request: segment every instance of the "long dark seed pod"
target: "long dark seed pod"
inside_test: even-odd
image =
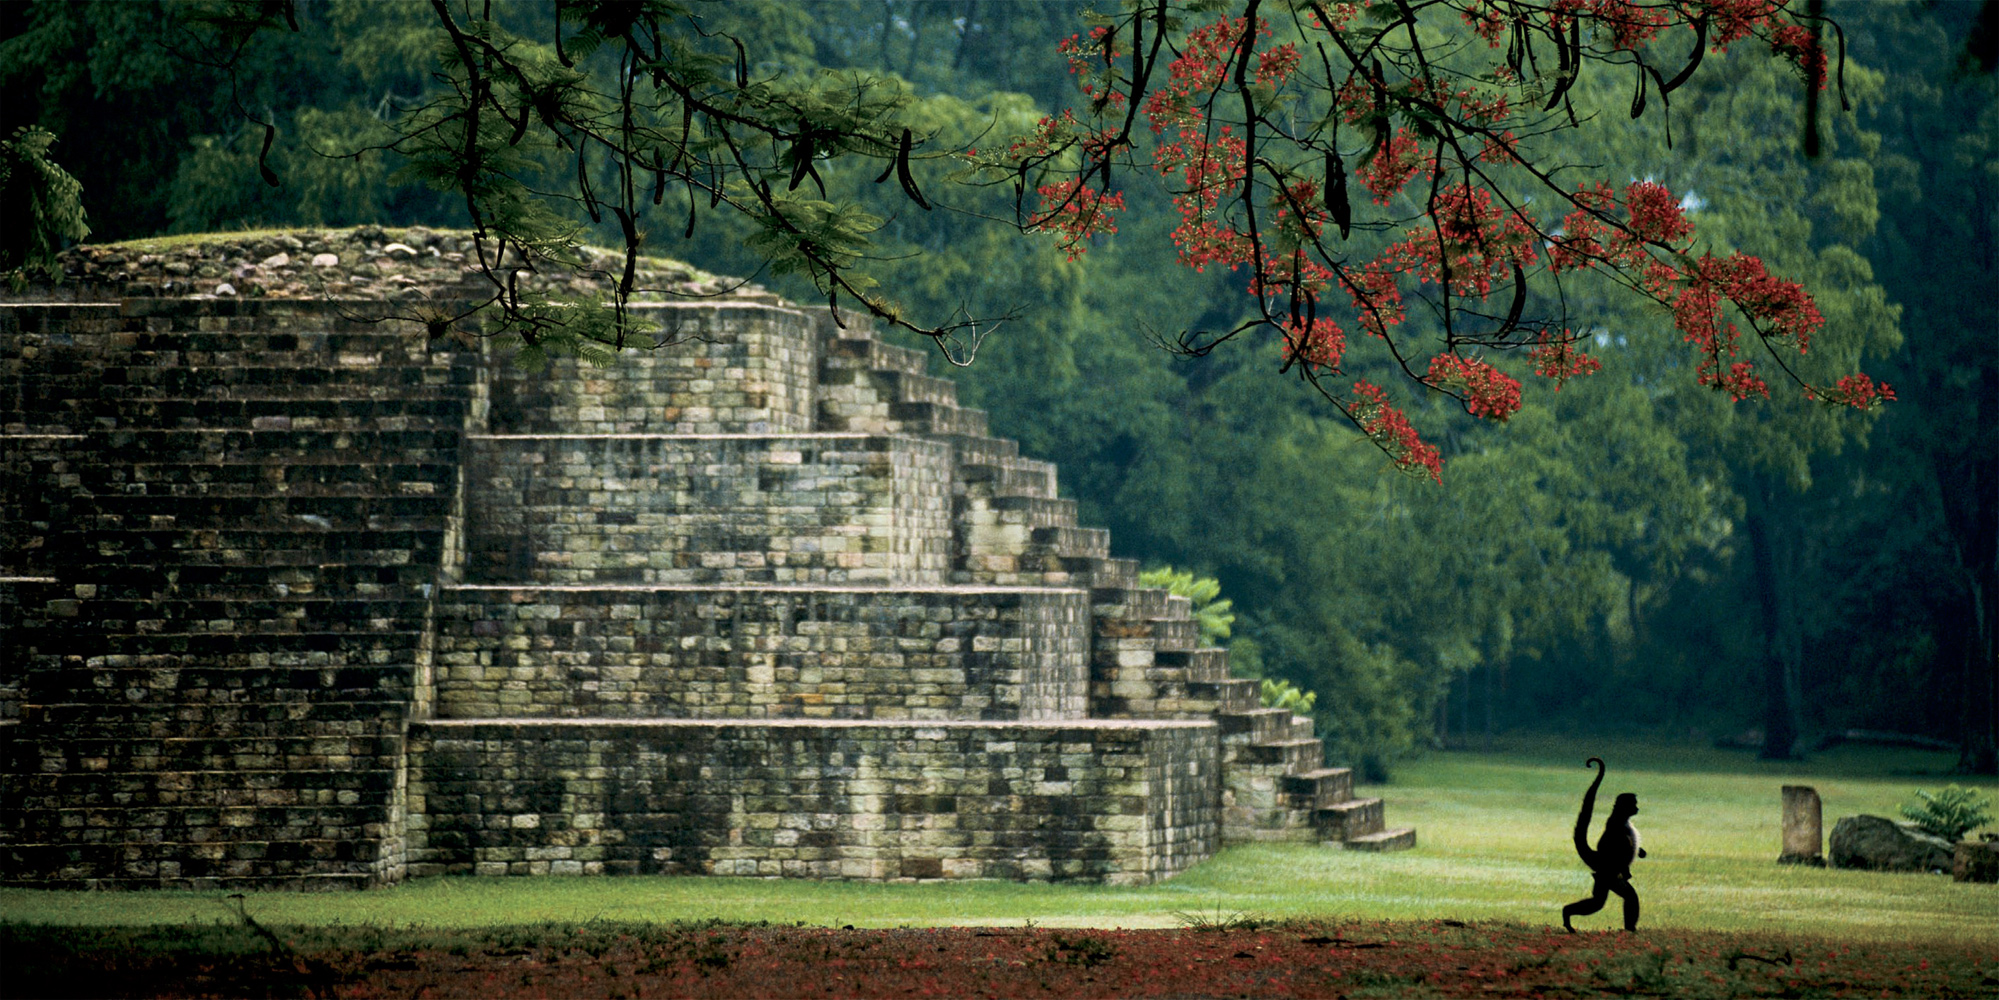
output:
[[[264,183],[273,188],[281,187],[281,183],[277,175],[268,165],[267,158],[274,141],[277,131],[274,124],[264,123],[265,132],[259,155],[258,166],[260,176]]]
[[[1514,296],[1507,315],[1495,336],[1503,336],[1516,329],[1523,312],[1528,290],[1526,275],[1517,260],[1512,266],[1514,278]]]
[[[1542,109],[1547,112],[1563,101],[1567,92],[1580,75],[1583,56],[1580,38],[1580,17],[1572,17],[1569,37],[1565,40],[1560,31],[1554,32],[1560,50],[1561,70],[1555,89]]]
[[[1709,13],[1703,12],[1693,25],[1696,32],[1695,44],[1686,64],[1671,80],[1664,83],[1660,88],[1662,95],[1669,93],[1685,83],[1693,74],[1703,60],[1707,46],[1709,22]]]
[[[1348,195],[1346,172],[1343,161],[1336,148],[1328,147],[1325,159],[1325,181],[1324,196],[1325,206],[1338,226],[1341,238],[1346,240],[1350,233],[1352,211]]]
[[[913,147],[913,134],[911,129],[906,127],[903,131],[895,164],[898,181],[907,195],[920,207],[926,211],[931,211],[931,206],[917,188],[910,170],[909,162]]]

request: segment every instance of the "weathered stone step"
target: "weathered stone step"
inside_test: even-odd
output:
[[[834,395],[832,389],[818,401],[814,423],[815,430],[822,432],[847,432],[877,434],[900,433],[900,427],[887,416],[887,405],[871,398],[868,392],[848,389],[843,391],[848,398],[857,395],[862,399],[844,398]]]
[[[1219,647],[1203,647],[1189,650],[1161,650],[1156,658],[1159,665],[1177,667],[1186,671],[1186,676],[1191,680],[1201,680],[1219,682],[1231,680],[1227,650]],[[1255,703],[1260,697],[1260,687],[1253,681],[1245,681],[1253,695],[1251,708],[1258,707]]]
[[[868,368],[873,371],[895,371],[915,375],[927,374],[927,355],[924,351],[878,342],[868,354]]]
[[[1020,458],[1017,441],[1007,438],[966,435],[946,435],[954,447],[956,460],[959,465],[993,465]]]
[[[380,456],[396,454],[404,464],[413,461],[400,452],[390,452],[385,449],[409,446],[451,449],[460,438],[456,426],[438,426],[436,422],[398,420],[392,425],[376,424],[359,429],[318,426],[182,426],[170,428],[109,428],[86,433],[93,447],[107,450],[134,464],[183,464],[190,456],[176,449],[193,449],[201,460],[227,460],[210,453],[215,450],[260,454],[266,451],[296,450],[302,459],[336,463],[393,464]]]
[[[1258,743],[1282,739],[1288,728],[1291,712],[1285,709],[1259,707],[1247,711],[1227,713],[1217,717],[1217,723],[1225,739],[1239,742]]]
[[[1254,691],[1241,686],[1247,683],[1240,681],[1216,682],[1188,681],[1172,677],[1159,678],[1147,676],[1158,672],[1140,668],[1127,671],[1101,672],[1093,668],[1090,690],[1092,718],[1161,718],[1206,719],[1221,711],[1236,711],[1254,704]]]
[[[355,515],[351,528],[381,526],[406,512],[395,509],[396,501],[435,498],[448,504],[450,481],[390,473],[370,481],[366,467],[331,466],[333,475],[315,477],[312,464],[285,465],[282,476],[262,476],[260,481],[234,477],[231,469],[251,473],[276,471],[276,465],[232,464],[205,467],[213,475],[203,476],[198,469],[194,475],[140,475],[147,492],[119,498],[103,498],[97,528],[111,530],[120,516],[133,517],[141,529],[161,506],[160,497],[197,496],[217,504],[218,508],[253,508],[236,517],[220,509],[202,516],[173,514],[170,524],[184,530],[194,527],[229,530],[256,527],[257,521],[277,530],[307,530],[303,524],[285,524],[285,519],[296,514],[318,514],[314,503],[338,504],[346,501],[375,500],[382,506],[381,514],[369,513],[364,521]],[[408,507],[426,517],[436,511],[419,502]],[[347,519],[350,515],[336,508],[321,515]]]
[[[430,345],[416,332],[377,328],[369,331],[280,333],[267,330],[201,330],[133,332],[125,335],[130,343],[117,357],[134,365],[152,367],[166,362],[196,360],[204,364],[226,357],[264,357],[276,361],[298,361],[300,356],[368,352],[428,355]]]
[[[822,341],[831,341],[838,338],[873,339],[878,336],[875,329],[875,318],[863,309],[841,308],[838,313],[836,323],[833,311],[829,305],[796,303],[788,303],[789,307],[810,316]]]
[[[987,433],[987,415],[984,410],[925,402],[890,402],[889,417],[900,425],[904,434],[983,436]]]
[[[1032,528],[1051,527],[1075,527],[1077,523],[1077,504],[1073,499],[1017,496],[993,497],[986,505],[995,515],[999,523],[1025,525]]]
[[[276,498],[239,489],[156,489],[156,493],[101,499],[89,529],[180,551],[175,558],[226,559],[228,550],[240,548],[297,547],[332,550],[349,547],[396,548],[413,537],[404,532],[426,532],[437,538],[444,529],[421,518],[448,514],[448,496],[397,496],[395,490],[336,491],[318,487],[301,490],[299,496]],[[167,514],[159,512],[175,499],[188,493],[202,498],[209,510]],[[205,533],[197,540],[191,532]]]
[[[1166,616],[1168,591],[1162,588],[1144,587],[1099,587],[1092,591],[1092,614],[1097,617],[1126,618],[1160,618]]]
[[[63,682],[65,690],[54,686],[55,681],[39,687],[22,711],[30,723],[88,728],[95,736],[108,737],[97,750],[108,757],[141,755],[129,745],[135,740],[179,740],[198,723],[230,722],[241,739],[277,739],[297,730],[284,726],[285,708],[271,703],[243,703],[244,679],[266,675],[248,668],[236,668],[210,689],[186,682],[161,686],[148,682],[183,668],[167,666],[146,672],[153,676],[121,678],[121,687],[92,701],[69,695],[84,693],[84,682]],[[379,698],[387,671],[376,671],[376,676],[326,684],[321,676],[334,671],[300,670],[298,681],[318,699],[311,718],[322,723],[372,719],[397,714],[406,703]],[[170,703],[183,713],[177,721],[132,722],[135,706]],[[252,727],[261,723],[264,736],[251,737]],[[77,751],[89,749],[81,740],[72,748]]]
[[[391,381],[378,370],[334,369],[302,374],[299,367],[245,367],[206,369],[169,376],[154,371],[136,370],[128,375],[118,368],[104,371],[94,385],[73,387],[61,394],[69,407],[85,406],[109,412],[138,412],[147,406],[170,401],[212,405],[228,401],[258,402],[373,403],[370,393],[380,394],[383,381]],[[419,404],[460,405],[451,395],[463,392],[463,386],[448,383],[470,381],[452,370],[438,369],[436,379],[401,390]],[[401,366],[412,377],[429,379],[429,369]],[[40,385],[27,398],[38,403],[49,394]]]
[[[1280,779],[1280,784],[1292,808],[1315,809],[1329,807],[1352,799],[1352,770],[1347,768],[1319,768],[1314,770],[1287,775]]]
[[[1191,621],[1168,619],[1147,619],[1143,620],[1095,618],[1094,633],[1102,640],[1114,640],[1127,643],[1137,640],[1149,641],[1151,649],[1155,651],[1194,650],[1199,644],[1198,628]]]
[[[957,478],[960,483],[973,488],[984,487],[990,496],[1027,496],[1053,498],[1057,496],[1056,473],[1054,464],[1013,457],[997,457],[989,461],[966,463],[961,460],[957,468]]]
[[[1235,823],[1224,823],[1224,842],[1229,843],[1298,843],[1317,844],[1320,840],[1311,812],[1278,807],[1242,810]]]
[[[1058,556],[1032,550],[1038,547],[1020,540],[1026,536],[1025,526],[1016,524],[966,524],[967,518],[960,516],[951,578],[952,583],[1012,586],[1042,586],[1087,589],[1103,582],[1128,583],[1134,572],[1126,560]],[[990,517],[991,511],[981,512]]]
[[[1161,652],[1185,650],[1190,651],[1201,647],[1201,637],[1198,625],[1190,620],[1169,618],[1151,621],[1156,650]]]
[[[1413,849],[1418,843],[1415,828],[1404,827],[1388,829],[1347,839],[1342,843],[1346,849],[1375,852],[1399,851]]]
[[[229,739],[239,742],[294,738],[300,729],[283,703],[243,702],[239,693],[224,701],[223,694],[243,691],[242,681],[263,676],[256,668],[236,668],[235,684],[211,694],[209,701],[197,700],[182,687],[160,695],[178,706],[173,719],[134,717],[130,700],[122,710],[108,701],[31,703],[22,706],[24,721],[34,725],[85,727],[96,739],[78,738],[69,742],[75,756],[129,757],[136,754],[138,740],[187,739],[186,734],[203,726],[228,724]],[[324,701],[313,704],[311,718],[317,722],[362,722],[400,716],[407,708],[407,699],[379,700],[385,683],[395,679],[380,676],[370,688],[327,689]],[[179,660],[183,658],[162,656],[162,660]],[[161,670],[176,669],[171,663]]]
[[[1090,588],[1126,588],[1135,584],[1139,572],[1137,560],[1114,558],[1080,560],[1085,566],[1071,571],[1072,585]]]
[[[931,403],[945,407],[958,407],[958,401],[955,382],[949,379],[891,369],[869,371],[869,378],[887,401],[894,403]]]
[[[1040,547],[1031,546],[1029,551],[1020,557],[1019,564],[1023,572],[1039,573],[1049,586],[1088,588],[1104,573],[1108,560],[1085,556],[1061,556],[1035,550]]]
[[[923,352],[884,343],[870,336],[854,337],[855,330],[847,330],[826,341],[822,361],[824,368],[875,371],[893,371],[916,375],[926,374],[927,355]]]
[[[1064,559],[1108,559],[1109,533],[1107,529],[1050,526],[1032,529],[1028,554],[1053,556]]]
[[[1245,749],[1245,759],[1251,763],[1283,766],[1287,773],[1295,773],[1319,766],[1323,759],[1324,750],[1321,740],[1309,739],[1284,739],[1266,742],[1251,743]]]
[[[1216,705],[1215,712],[1239,712],[1252,710],[1259,705],[1260,695],[1256,680],[1231,678],[1222,680],[1189,680],[1186,685],[1192,698],[1212,700]]]
[[[129,385],[106,386],[118,396],[93,403],[93,430],[112,431],[128,420],[150,430],[214,429],[297,430],[350,429],[402,430],[412,419],[427,427],[457,424],[465,411],[463,402],[444,398],[383,400],[366,398],[370,385],[329,386],[274,379],[270,385],[217,387],[219,391],[205,396],[169,395]]]
[[[1130,681],[1140,681],[1152,684],[1205,685],[1210,688],[1248,683],[1232,679],[1220,682],[1189,677],[1184,669],[1158,663],[1149,648],[1149,640],[1143,637],[1129,638],[1099,637],[1090,665],[1090,676],[1095,680],[1107,683]],[[1149,655],[1136,656],[1106,655],[1125,650],[1143,652]],[[1252,705],[1247,711],[1261,711],[1257,706]]]
[[[1318,809],[1314,816],[1323,841],[1347,841],[1384,831],[1384,809],[1382,799],[1371,797],[1345,801]]]

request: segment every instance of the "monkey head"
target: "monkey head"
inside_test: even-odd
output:
[[[1628,817],[1639,812],[1639,808],[1636,795],[1628,792],[1617,795],[1612,810],[1615,815]]]

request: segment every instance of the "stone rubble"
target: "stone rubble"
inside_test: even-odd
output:
[[[413,298],[479,299],[493,296],[500,287],[481,273],[477,243],[469,231],[370,226],[344,229],[214,236],[196,243],[164,239],[72,248],[59,254],[62,280],[33,286],[16,298],[64,301],[101,301],[122,298],[156,298],[400,299]],[[518,268],[523,291],[553,295],[598,296],[610,293],[623,269],[622,251],[583,247],[574,267],[544,262],[528,268],[515,254],[498,263],[494,273],[502,280]],[[704,272],[674,260],[646,257],[636,270],[634,302],[697,298],[779,301],[761,286]]]

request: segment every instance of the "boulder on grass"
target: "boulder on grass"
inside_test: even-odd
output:
[[[1955,845],[1952,874],[1955,881],[1968,882],[1999,883],[1999,840],[1987,840],[1979,841],[1963,840]]]
[[[1953,867],[1954,846],[1947,840],[1924,832],[1913,824],[1893,821],[1880,816],[1863,815],[1841,818],[1834,827],[1830,839],[1830,863],[1835,868],[1893,871],[1950,872]]]

